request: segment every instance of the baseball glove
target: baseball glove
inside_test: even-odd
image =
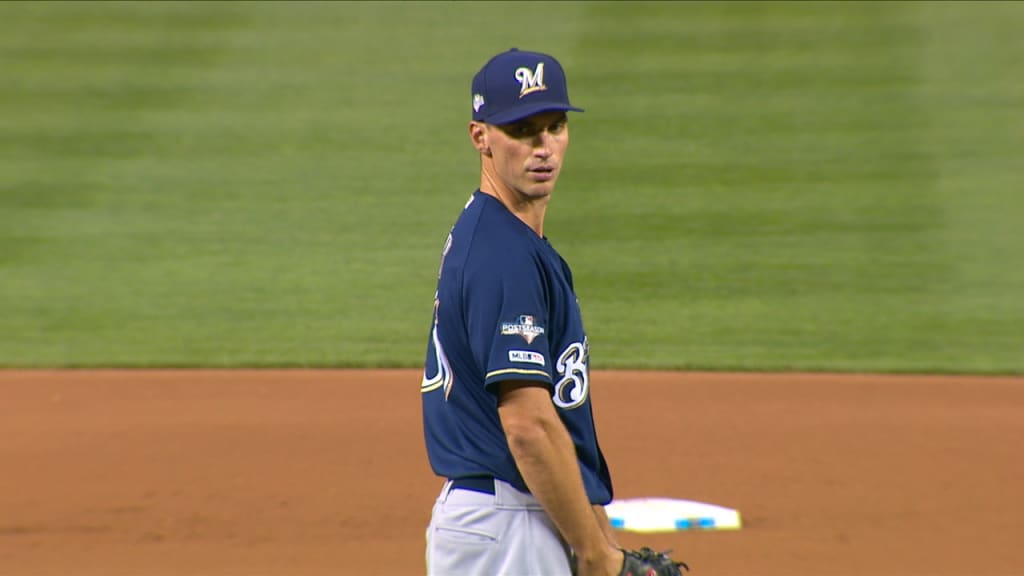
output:
[[[649,548],[645,547],[638,550],[624,550],[624,560],[622,569],[619,576],[682,576],[684,571],[689,571],[689,567],[685,563],[673,560],[666,552],[656,552]]]

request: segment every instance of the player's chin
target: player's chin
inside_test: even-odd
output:
[[[540,199],[550,196],[554,188],[554,182],[541,184],[532,183],[522,189],[522,193],[527,197],[533,199]]]
[[[542,173],[544,174],[531,173],[527,181],[527,186],[523,187],[529,196],[542,197],[550,195],[554,189],[558,174],[556,171],[552,173]]]

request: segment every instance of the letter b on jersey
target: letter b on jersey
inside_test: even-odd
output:
[[[555,368],[561,377],[554,386],[553,402],[562,409],[573,409],[582,405],[587,399],[589,392],[589,372],[587,364],[587,348],[585,343],[575,342],[568,346],[559,357],[556,363]]]

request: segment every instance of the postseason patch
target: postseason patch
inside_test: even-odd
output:
[[[536,337],[545,333],[544,327],[535,323],[534,316],[530,315],[522,315],[514,322],[504,322],[501,326],[501,335],[519,335],[523,337],[529,345],[537,338]]]
[[[545,357],[541,354],[533,351],[513,350],[508,350],[508,357],[511,362],[527,363],[536,364],[541,366],[545,366]]]

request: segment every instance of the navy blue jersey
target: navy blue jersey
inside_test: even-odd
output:
[[[476,191],[450,232],[444,247],[434,305],[434,318],[429,336],[422,389],[425,436],[431,467],[443,477],[494,476],[526,492],[527,488],[507,444],[497,409],[498,383],[509,380],[532,380],[549,386],[554,404],[573,441],[590,502],[604,505],[612,500],[612,483],[596,437],[589,391],[588,344],[568,265],[545,238],[540,237],[493,196]]]

